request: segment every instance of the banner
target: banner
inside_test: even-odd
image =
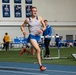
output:
[[[26,5],[26,9],[25,7],[26,11],[26,17],[30,17],[31,15],[30,11],[32,6],[33,5]]]
[[[32,4],[32,0],[25,0],[25,3],[28,4]]]
[[[2,3],[9,3],[9,0],[2,0]]]
[[[21,3],[21,0],[14,0],[14,3]]]
[[[3,13],[3,17],[10,17],[10,5],[3,5],[2,7]]]
[[[21,5],[15,5],[14,8],[14,13],[15,17],[22,17],[22,10]]]

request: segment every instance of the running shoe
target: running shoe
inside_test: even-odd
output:
[[[40,68],[41,71],[45,71],[46,69],[46,67],[42,66]]]
[[[26,48],[22,48],[21,53],[20,51],[20,55],[24,54],[26,50]]]

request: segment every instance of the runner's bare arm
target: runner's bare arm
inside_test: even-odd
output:
[[[23,24],[22,24],[20,28],[23,33],[23,35],[26,35],[26,33],[24,29],[24,28],[28,23],[28,19],[26,19]]]
[[[40,20],[40,21],[43,27],[42,30],[43,32],[46,28],[44,21],[41,16],[40,18],[39,16]]]
[[[26,19],[23,24],[22,24],[20,28],[22,32],[25,32],[24,27],[28,24],[28,20]]]

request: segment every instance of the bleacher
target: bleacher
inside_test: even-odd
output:
[[[18,48],[22,47],[22,45],[29,43],[27,42],[27,38],[21,37],[15,37],[13,41],[13,46],[16,47],[20,47]],[[73,47],[74,45],[74,40],[62,40],[61,45],[63,47],[69,47],[67,46]],[[51,44],[50,47],[52,47],[52,46]],[[41,44],[41,42],[38,43]],[[55,46],[56,45],[53,46],[54,48]]]
[[[68,46],[73,47],[74,45],[74,40],[63,40],[63,44],[66,48]]]
[[[23,46],[25,44],[27,44],[27,38],[21,37],[15,37],[13,41],[13,46],[15,47],[19,47],[19,48]]]

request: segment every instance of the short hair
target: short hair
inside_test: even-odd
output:
[[[59,35],[57,34],[56,34],[57,36]]]
[[[49,22],[46,20],[44,20],[44,22]]]
[[[6,31],[5,35],[9,34],[7,33]]]
[[[38,9],[34,6],[31,8],[31,12],[33,8],[34,8]]]

